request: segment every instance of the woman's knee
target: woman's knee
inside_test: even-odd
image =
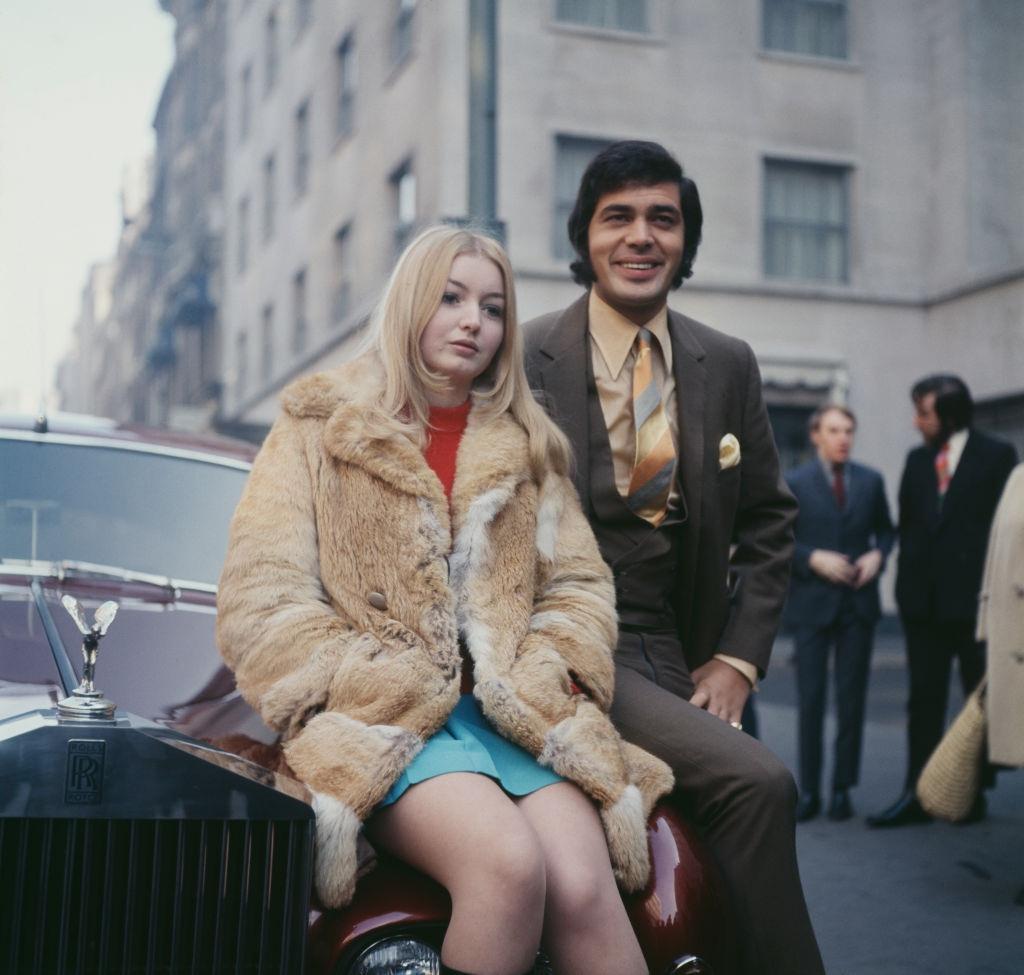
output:
[[[545,863],[539,839],[524,818],[516,817],[510,822],[503,823],[491,840],[473,853],[453,885],[452,896],[480,897],[481,888],[488,890],[487,898],[492,904],[496,900],[506,903],[513,909],[521,903],[543,903],[546,883]]]
[[[587,927],[590,923],[601,923],[610,908],[620,899],[612,873],[603,864],[573,863],[549,864],[547,868],[547,895],[550,910],[557,912],[561,924],[579,928]]]

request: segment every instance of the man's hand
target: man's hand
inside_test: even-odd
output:
[[[751,688],[750,683],[736,668],[721,660],[713,659],[691,672],[696,687],[689,703],[707,710],[712,714],[730,723],[740,722],[744,707]]]
[[[836,585],[855,586],[858,576],[858,569],[844,554],[830,550],[816,549],[811,554],[808,561],[810,568],[819,576]]]
[[[875,579],[881,569],[883,558],[881,551],[877,549],[873,549],[860,556],[854,564],[857,573],[854,585],[854,589],[860,589]]]

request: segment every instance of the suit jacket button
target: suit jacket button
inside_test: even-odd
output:
[[[387,610],[388,606],[385,596],[381,592],[373,591],[368,594],[368,603],[374,608],[381,611]]]

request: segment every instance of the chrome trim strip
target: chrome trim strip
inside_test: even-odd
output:
[[[105,579],[128,583],[135,582],[152,585],[169,591],[172,595],[183,590],[216,594],[218,586],[209,583],[186,580],[89,563],[65,560],[60,562],[21,560],[0,560],[0,575],[28,576],[35,578],[52,578],[62,582],[85,578]]]
[[[698,956],[690,954],[676,958],[665,971],[665,975],[713,975],[713,968]]]
[[[92,446],[132,452],[151,454],[201,462],[246,471],[251,469],[251,462],[225,457],[215,453],[155,444],[108,439],[101,436],[84,436],[69,434],[37,433],[33,431],[3,430],[0,434],[0,440],[11,440],[44,444],[58,444],[74,446]]]

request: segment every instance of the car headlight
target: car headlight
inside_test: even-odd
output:
[[[438,952],[430,945],[420,940],[410,937],[393,937],[375,943],[359,954],[349,971],[351,975],[440,975],[440,958]]]

